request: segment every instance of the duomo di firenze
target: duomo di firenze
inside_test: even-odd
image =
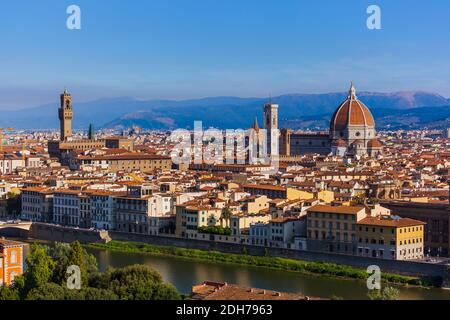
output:
[[[327,155],[331,154],[343,157],[367,156],[372,157],[382,154],[383,146],[377,138],[374,119],[368,107],[358,99],[354,85],[352,84],[347,98],[336,110],[330,122],[330,129],[329,133],[295,133],[290,129],[281,129],[279,144],[279,152],[280,156],[295,156],[314,153],[315,154]],[[270,103],[265,105],[264,110],[264,128],[268,130],[278,130],[278,105]],[[256,120],[253,129],[259,130]],[[269,146],[272,144],[269,137],[267,142]]]

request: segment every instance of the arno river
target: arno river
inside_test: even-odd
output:
[[[181,293],[190,294],[191,286],[206,280],[226,282],[240,285],[273,290],[300,293],[307,295],[323,297],[339,296],[345,299],[367,299],[367,289],[364,281],[347,280],[311,275],[305,275],[297,273],[254,267],[202,262],[169,257],[156,257],[143,254],[129,253],[123,253],[89,248],[88,251],[96,256],[101,272],[109,266],[114,267],[122,267],[133,264],[143,264],[151,266],[160,272],[165,281],[172,283]],[[438,288],[428,289],[399,287],[401,294],[400,299],[443,299],[450,300],[450,291],[443,290]]]

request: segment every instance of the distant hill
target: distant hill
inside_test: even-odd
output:
[[[376,109],[372,111],[378,129],[393,129],[422,129],[420,128],[437,129],[450,128],[450,106],[435,107],[424,107],[401,110],[395,109]],[[326,114],[319,116],[312,116],[294,119],[285,120],[281,124],[282,127],[287,127],[295,129],[328,129],[332,114]]]
[[[270,99],[266,98],[215,97],[177,101],[167,100],[159,100],[141,101],[126,97],[122,98],[103,99],[84,103],[77,103],[74,96],[74,128],[87,128],[90,123],[94,124],[96,128],[121,128],[136,125],[149,129],[159,129],[192,128],[194,120],[202,120],[205,127],[211,126],[221,128],[248,128],[257,116],[262,124],[262,105]],[[361,92],[357,95],[372,111],[382,126],[392,124],[400,125],[399,121],[406,123],[413,121],[417,122],[419,118],[427,119],[427,115],[422,113],[429,112],[429,108],[444,106],[450,106],[450,100],[433,93],[407,91],[409,92],[383,93]],[[272,102],[280,104],[280,123],[293,124],[292,127],[328,127],[328,122],[332,114],[342,101],[347,97],[347,93],[329,93],[325,94],[287,94],[272,98]],[[21,129],[33,129],[58,128],[57,103],[43,106],[15,111],[1,111],[0,126]],[[442,111],[434,114],[443,117],[438,119],[433,118],[433,122],[445,121],[447,108],[436,108]]]
[[[155,107],[128,113],[104,125],[109,128],[120,128],[138,125],[143,128],[165,129],[182,128],[192,128],[194,120],[202,120],[205,127],[232,128],[248,128],[257,116],[262,125],[262,105],[269,100],[265,98],[251,98],[247,99],[231,98],[210,98],[207,103],[201,104],[190,101],[184,103],[183,108],[170,106],[162,107]],[[296,128],[328,128],[330,119],[339,104],[347,98],[347,93],[331,93],[327,94],[308,95],[296,94],[284,95],[272,98],[273,102],[280,105],[280,122],[282,126]],[[419,92],[404,92],[383,94],[377,93],[361,92],[358,97],[369,106],[377,119],[394,114],[401,116],[406,110],[410,111],[423,106],[432,107],[450,106],[450,102],[441,96],[434,94]],[[380,119],[383,128],[385,124],[384,119]],[[442,113],[435,113],[442,116],[446,116]],[[386,120],[388,126],[390,121]]]

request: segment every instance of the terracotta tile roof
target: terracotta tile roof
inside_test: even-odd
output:
[[[364,125],[373,127],[375,126],[375,122],[371,113],[367,107],[359,100],[353,100],[347,99],[336,111],[332,118],[331,123],[331,131],[338,131],[342,130],[346,128],[350,125]]]
[[[395,227],[397,228],[415,226],[422,225],[426,225],[426,223],[421,221],[408,218],[402,218],[396,219],[391,216],[387,216],[389,217],[367,217],[356,223],[359,225],[380,226],[391,227]]]
[[[266,300],[322,300],[321,298],[304,296],[305,295],[291,293],[279,292],[268,290],[245,287],[224,283],[212,282],[206,281],[198,285],[192,287],[192,298],[196,300],[247,300],[251,301]]]
[[[18,246],[20,246],[24,245],[25,244],[17,241],[9,240],[4,238],[0,238],[0,247]]]
[[[243,185],[244,188],[258,189],[263,190],[283,191],[284,191],[288,190],[284,187],[272,185],[263,185],[259,184],[261,185]]]
[[[307,210],[309,212],[333,213],[348,214],[356,214],[360,212],[361,210],[365,210],[365,208],[361,206],[339,206],[321,205],[317,205],[313,207],[312,207]]]

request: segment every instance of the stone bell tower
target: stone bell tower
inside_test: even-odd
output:
[[[72,136],[72,121],[73,117],[72,98],[69,92],[65,89],[63,94],[60,95],[60,106],[59,110],[60,130],[60,137],[61,141],[65,141]]]
[[[278,119],[278,113],[279,105],[271,103],[267,103],[264,107],[264,127],[267,131],[267,151],[268,155],[273,156],[279,156],[279,142]]]

